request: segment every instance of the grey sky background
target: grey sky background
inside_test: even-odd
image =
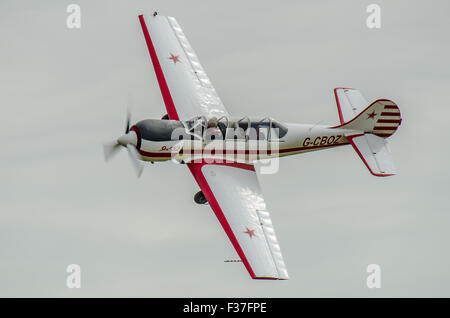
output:
[[[84,297],[115,296],[159,297],[242,296],[294,297],[327,296],[391,297],[408,296],[450,296],[450,221],[448,128],[450,99],[450,26],[448,1],[33,1],[5,1],[0,2],[0,92],[2,149],[0,159],[0,296]],[[125,150],[107,164],[103,161],[102,144],[118,137],[123,132],[128,94],[133,98],[133,121],[163,116],[165,109],[137,17],[139,13],[151,14],[155,10],[177,18],[230,114],[268,116],[287,122],[337,124],[338,117],[332,89],[338,86],[359,88],[368,100],[384,97],[398,102],[404,121],[390,143],[399,175],[389,178],[373,178],[350,146],[280,159],[280,172],[260,179],[291,279],[287,281],[252,281],[242,264],[227,264],[222,261],[238,257],[211,209],[192,202],[198,187],[185,166],[164,163],[147,166],[141,178],[137,180]],[[82,29],[66,29],[66,6],[72,2],[82,6]],[[74,262],[82,267],[82,289],[67,289],[65,267]],[[382,270],[382,289],[370,290],[366,287],[366,265],[378,263]],[[381,5],[382,29],[372,31],[365,26],[367,4]]]

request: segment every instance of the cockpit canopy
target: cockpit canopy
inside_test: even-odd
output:
[[[279,122],[269,117],[261,118],[254,118],[244,117],[237,119],[223,116],[217,120],[217,126],[220,130],[221,134],[227,138],[225,139],[238,139],[242,138],[251,139],[263,139],[272,140],[281,138],[285,136],[288,130],[286,126]],[[183,123],[187,130],[191,132],[199,131],[203,132],[204,128],[208,128],[208,121],[205,116],[200,116],[184,122]]]
[[[255,118],[243,117],[239,119],[231,119],[226,117],[222,117],[214,121],[214,125],[216,129],[215,138],[238,139],[276,140],[285,136],[288,130],[286,126],[275,120],[270,118]],[[187,137],[193,140],[205,140],[207,132],[211,122],[205,116],[199,116],[186,121],[166,120],[148,119],[140,121],[136,125],[140,133],[141,138],[153,141],[158,141],[179,140]]]

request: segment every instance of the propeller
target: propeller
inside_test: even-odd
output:
[[[142,174],[144,166],[140,160],[140,155],[137,150],[136,147],[130,144],[127,144],[126,148],[127,146],[128,153],[132,162],[138,177]]]
[[[115,141],[108,143],[104,144],[103,146],[105,161],[109,161],[112,157],[116,155],[121,148],[121,147],[125,147],[127,150],[132,163],[134,167],[138,177],[142,174],[144,166],[141,161],[141,157],[139,153],[136,148],[137,142],[137,136],[135,132],[130,130],[130,112],[128,109],[127,113],[126,120],[125,134],[120,137]]]
[[[126,134],[129,133],[130,119],[131,115],[130,117],[130,111],[128,107],[127,111],[126,122],[126,127],[125,132]]]
[[[120,145],[115,141],[113,142],[107,143],[103,145],[104,154],[105,160],[106,161],[108,162],[111,158],[115,156],[120,148]]]

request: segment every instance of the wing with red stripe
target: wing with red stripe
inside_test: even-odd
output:
[[[277,239],[274,230],[253,165],[243,164],[222,164],[188,163],[188,166],[238,254],[252,278],[257,279],[288,279],[288,275]]]
[[[165,104],[170,119],[184,120],[203,115],[207,117],[216,116],[216,117],[229,116],[227,112],[199,61],[196,54],[192,48],[177,21],[172,17],[167,17],[158,15],[149,17],[145,17],[140,14],[139,19]]]
[[[187,163],[189,168],[245,266],[252,278],[259,279],[287,279],[288,276],[277,240],[253,165],[236,163],[230,164],[217,164],[195,163]],[[214,88],[200,64],[196,55],[175,19],[170,17],[156,16],[145,18],[141,15],[139,19],[165,104],[170,119],[183,120],[202,115],[207,117],[214,116],[219,117],[228,115]]]

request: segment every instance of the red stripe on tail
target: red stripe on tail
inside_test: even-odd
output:
[[[400,116],[400,112],[383,112],[382,111],[381,116]]]
[[[401,123],[401,119],[380,119],[376,122],[379,123],[395,123],[399,124]]]

